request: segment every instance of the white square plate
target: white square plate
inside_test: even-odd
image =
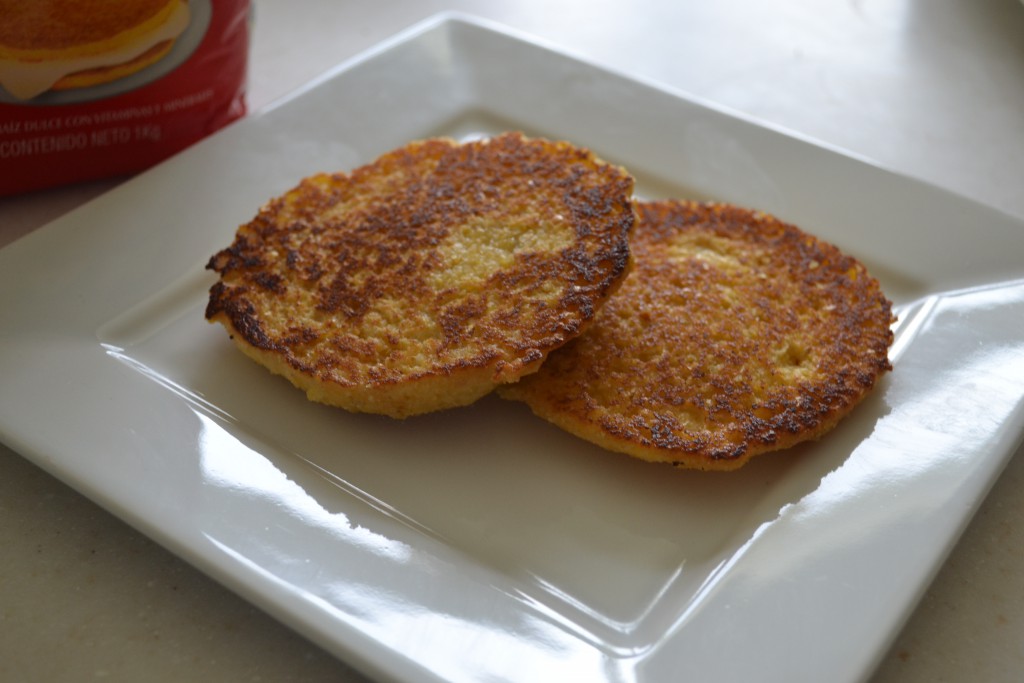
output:
[[[1024,433],[1024,225],[993,210],[652,85],[637,82],[471,19],[445,14],[340,67],[289,99],[248,118],[0,252],[0,439],[239,593],[372,676],[393,680],[854,681],[867,676]],[[641,196],[711,197],[767,210],[831,241],[868,264],[899,308],[893,372],[849,419],[819,443],[758,459],[736,474],[677,472],[602,451],[532,417],[522,405],[489,398],[471,407],[399,422],[320,407],[239,354],[202,314],[212,277],[202,266],[265,201],[315,171],[350,169],[412,139],[441,134],[463,138],[507,129],[571,140],[631,169]]]

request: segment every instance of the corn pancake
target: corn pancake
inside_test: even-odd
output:
[[[211,289],[206,318],[224,325],[243,352],[304,390],[310,399],[351,410],[400,417],[468,404],[501,385],[536,370],[549,352],[580,334],[626,275],[629,265],[628,235],[633,225],[632,178],[621,168],[602,162],[585,148],[509,133],[491,139],[464,143],[439,138],[411,143],[349,173],[313,175],[263,207],[253,221],[240,227],[233,245],[211,257],[208,267],[222,276]]]
[[[98,85],[130,75],[162,59],[172,48],[177,38],[187,27],[191,16],[187,0],[0,0],[0,74],[4,88],[20,99],[28,99],[48,90],[64,90]]]
[[[525,401],[537,415],[605,448],[646,460],[705,470],[735,470],[755,455],[820,437],[853,409],[890,365],[887,355],[891,340],[892,306],[863,265],[834,247],[764,213],[722,204],[663,201],[637,204],[639,217],[631,240],[634,270],[585,334],[551,355],[539,372],[498,391],[505,398]]]

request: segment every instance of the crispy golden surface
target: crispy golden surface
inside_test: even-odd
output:
[[[707,470],[735,469],[755,455],[819,437],[830,429],[870,391],[880,375],[891,368],[887,355],[891,340],[892,306],[860,263],[830,245],[768,215],[726,205],[666,201],[637,204],[640,216],[631,239],[634,270],[585,334],[551,355],[539,372],[498,390],[504,397],[525,401],[536,414],[589,441],[642,459]]]
[[[632,179],[626,172],[569,143],[530,139],[507,133],[489,140],[460,144],[442,138],[412,143],[348,174],[314,175],[263,207],[255,219],[239,228],[233,245],[213,256],[207,266],[222,276],[211,289],[206,317],[225,326],[243,352],[306,391],[310,399],[353,410],[401,417],[470,403],[502,384],[536,370],[550,351],[579,335],[623,279],[629,267],[628,235],[633,225]]]

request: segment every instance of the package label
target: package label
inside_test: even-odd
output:
[[[164,159],[244,115],[250,24],[249,0],[0,0],[0,196],[52,186],[137,172]]]

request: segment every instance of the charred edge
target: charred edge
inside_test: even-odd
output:
[[[246,254],[250,247],[247,239],[243,236],[238,236],[232,245],[213,255],[206,264],[206,269],[224,274],[230,271],[255,267],[263,265],[262,261],[256,256]]]
[[[249,343],[253,346],[261,349],[277,351],[281,349],[280,345],[276,344],[267,336],[255,315],[255,310],[251,303],[244,300],[240,301],[232,297],[232,293],[223,283],[218,282],[210,289],[210,298],[206,310],[206,318],[211,321],[216,315],[223,313],[231,323],[231,327]]]

